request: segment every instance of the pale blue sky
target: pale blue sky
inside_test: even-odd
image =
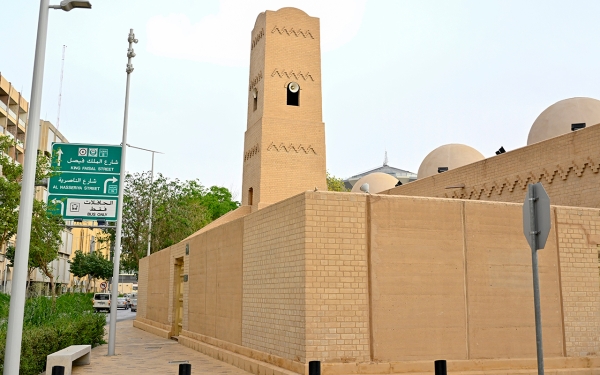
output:
[[[166,152],[156,157],[156,170],[170,177],[185,179],[198,178],[204,185],[223,185],[240,193],[247,96],[250,32],[259,11],[294,5],[321,19],[323,102],[327,147],[327,167],[331,173],[344,178],[382,164],[386,148],[390,165],[416,172],[423,158],[436,147],[448,143],[466,143],[489,157],[502,145],[508,150],[524,146],[531,123],[545,108],[559,100],[576,96],[600,97],[600,36],[597,25],[600,1],[385,1],[381,0],[329,1],[141,0],[92,0],[94,10],[51,11],[45,70],[42,117],[56,123],[62,44],[67,45],[60,130],[71,142],[120,144],[123,113],[127,35],[133,27],[138,38],[131,93],[129,144]],[[3,1],[0,33],[3,37],[0,72],[29,98],[39,3],[33,0]],[[150,169],[150,154],[129,149],[127,170],[140,171]]]

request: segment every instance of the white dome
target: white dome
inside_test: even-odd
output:
[[[355,183],[351,191],[352,192],[361,192],[360,188],[363,184],[368,183],[369,185],[369,193],[374,194],[393,188],[397,184],[398,180],[392,176],[385,173],[375,172],[361,178]]]
[[[438,174],[438,167],[448,167],[449,170],[457,168],[484,159],[484,157],[480,152],[469,146],[461,144],[448,144],[439,147],[429,153],[424,159],[419,168],[417,175],[417,179],[421,179],[427,177]]]
[[[600,123],[600,101],[595,99],[584,97],[577,97],[559,101],[546,109],[537,117],[531,128],[528,136],[527,145],[539,142],[571,132],[571,125],[577,123],[586,123],[586,126],[591,126]]]

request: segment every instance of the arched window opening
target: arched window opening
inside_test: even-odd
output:
[[[248,205],[252,205],[253,203],[253,188],[251,188],[253,187],[249,188],[248,193]]]
[[[300,86],[295,82],[290,82],[287,87],[287,105],[295,106],[299,106],[299,104]]]

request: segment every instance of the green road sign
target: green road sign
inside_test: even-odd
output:
[[[104,174],[81,173],[63,172],[56,176],[51,178],[49,184],[48,189],[50,194],[56,194],[56,193],[72,195],[118,196],[119,181],[120,175]]]
[[[80,218],[84,220],[95,220],[99,219],[110,220],[117,220],[117,211],[118,201],[117,197],[80,196],[73,196],[61,194],[50,194],[48,198],[49,212],[56,215],[61,214],[64,219],[75,219]]]
[[[63,143],[55,143],[52,147],[52,166],[57,168],[57,171],[72,172],[105,173],[119,174],[121,165],[121,146],[105,145],[75,144]]]
[[[48,201],[50,214],[60,214],[66,219],[74,219],[93,220],[97,219],[116,220],[121,166],[121,146],[107,145],[56,143],[52,145],[52,165],[57,174],[49,179],[49,196]]]

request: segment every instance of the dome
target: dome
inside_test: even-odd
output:
[[[424,159],[419,168],[417,175],[417,179],[421,179],[427,177],[437,174],[439,167],[448,167],[449,170],[457,168],[484,159],[484,157],[480,152],[469,146],[461,144],[448,144],[439,147],[429,153]]]
[[[571,132],[571,124],[578,123],[586,123],[587,126],[595,125],[600,123],[600,101],[595,99],[583,97],[577,97],[559,101],[546,109],[537,117],[531,128],[528,136],[527,145],[539,142]]]
[[[392,188],[397,184],[398,180],[392,176],[385,173],[375,172],[361,178],[355,183],[351,191],[352,192],[361,192],[360,188],[363,184],[368,183],[369,185],[369,192],[372,194],[376,194],[383,191],[388,190]]]

